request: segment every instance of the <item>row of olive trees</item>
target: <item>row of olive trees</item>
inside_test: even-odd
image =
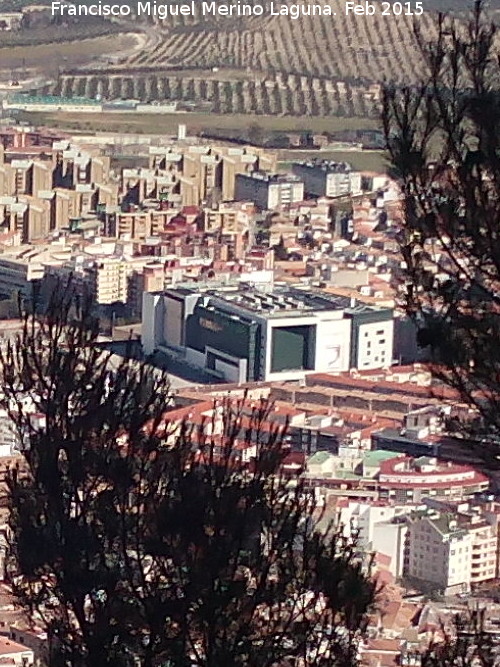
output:
[[[353,85],[348,82],[338,82],[317,78],[292,75],[283,78],[284,83],[270,75],[259,80],[232,78],[222,73],[216,77],[191,76],[187,71],[184,75],[142,71],[120,71],[111,76],[101,72],[64,73],[59,76],[57,82],[48,88],[51,93],[67,96],[81,96],[92,98],[99,96],[103,99],[140,99],[144,101],[184,102],[209,104],[216,113],[272,114],[323,116],[336,115],[376,116],[378,112],[378,98],[370,94],[368,86]]]
[[[315,14],[294,19],[289,16],[273,16],[267,11],[261,16],[242,16],[215,22],[212,16],[203,16],[200,12],[194,18],[198,25],[179,26],[174,18],[165,21],[163,39],[151,48],[132,54],[125,66],[189,67],[193,69],[209,69],[216,67],[221,69],[268,73],[277,73],[319,77],[331,81],[342,80],[347,81],[358,80],[378,82],[385,78],[392,81],[414,81],[421,70],[421,63],[412,32],[413,21],[417,21],[430,39],[434,33],[434,15],[428,8],[419,16],[417,6],[403,4],[383,13],[384,8],[378,4],[375,14],[369,17],[345,13],[344,7],[331,5],[336,16]],[[313,5],[322,3],[304,3],[306,8]]]

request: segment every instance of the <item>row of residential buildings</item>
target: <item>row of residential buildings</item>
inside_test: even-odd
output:
[[[76,285],[92,295],[96,305],[113,310],[121,303],[137,321],[145,362],[194,371],[208,383],[176,388],[165,418],[172,428],[164,437],[173,437],[182,422],[211,425],[213,435],[221,432],[220,403],[226,397],[242,400],[248,414],[263,397],[273,406],[260,438],[277,425],[286,426],[284,472],[291,478],[301,475],[324,511],[324,520],[339,519],[347,531],[356,530],[362,550],[374,559],[376,573],[387,585],[384,591],[393,620],[371,618],[369,639],[360,649],[360,665],[403,664],[440,623],[430,623],[428,606],[403,600],[404,589],[464,594],[499,576],[498,510],[491,481],[478,466],[474,454],[449,427],[454,418],[469,415],[458,395],[433,381],[426,365],[412,363],[420,358],[413,324],[398,310],[397,297],[404,267],[397,240],[402,211],[397,186],[385,175],[354,171],[345,163],[302,160],[281,171],[274,154],[250,147],[220,146],[184,138],[134,146],[135,163],[122,165],[112,159],[118,147],[90,137],[69,137],[27,128],[0,131],[0,294],[7,297],[19,292],[27,296],[33,283],[50,293],[58,277],[72,275]],[[0,414],[0,453],[5,461],[24,446],[6,414]],[[255,454],[255,443],[238,437],[234,455],[249,463]],[[18,322],[4,323],[4,339],[17,330]],[[43,416],[33,411],[33,421],[43,425]],[[18,629],[8,639],[23,643]]]

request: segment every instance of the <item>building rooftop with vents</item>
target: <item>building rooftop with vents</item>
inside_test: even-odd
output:
[[[346,162],[338,162],[330,160],[314,158],[307,160],[301,160],[294,163],[299,166],[314,169],[318,169],[328,173],[343,173],[352,171],[352,166]]]
[[[241,309],[267,317],[279,317],[285,314],[287,317],[302,316],[306,313],[310,313],[315,311],[344,310],[350,306],[350,300],[344,297],[330,296],[297,289],[277,287],[271,291],[262,291],[250,289],[243,290],[239,289],[225,290],[207,290],[206,295],[210,298],[216,299],[220,302],[237,305]]]

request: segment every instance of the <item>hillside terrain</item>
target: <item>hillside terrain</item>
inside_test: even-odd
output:
[[[177,101],[217,113],[239,113],[325,116],[329,115],[374,117],[378,112],[379,85],[384,79],[399,82],[415,80],[421,67],[413,35],[413,16],[345,16],[343,0],[332,0],[330,5],[337,16],[304,16],[297,20],[287,16],[240,17],[198,22],[189,17],[154,23],[152,27],[158,37],[147,49],[137,51],[117,66],[66,71],[48,92],[66,95],[99,96],[105,99],[130,98],[152,101]],[[430,39],[434,31],[434,15],[427,11],[418,21],[423,34]]]
[[[171,17],[164,21],[154,18],[140,23],[147,36],[144,47],[136,49],[125,57],[104,59],[77,68],[66,65],[43,92],[68,96],[83,96],[104,99],[138,99],[150,102],[177,101],[186,109],[225,114],[239,113],[302,116],[344,116],[377,117],[381,81],[416,82],[423,68],[414,35],[415,22],[425,39],[432,39],[435,33],[436,9],[449,9],[446,0],[425,1],[423,16],[345,16],[345,0],[330,0],[330,5],[336,16],[303,16],[297,20],[288,16],[226,17]],[[454,3],[456,12],[464,10],[469,3]],[[306,0],[297,0],[305,6],[311,4]]]

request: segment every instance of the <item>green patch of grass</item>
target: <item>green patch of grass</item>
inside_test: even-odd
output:
[[[22,115],[33,124],[41,124],[62,129],[99,132],[115,132],[145,134],[175,134],[180,123],[187,124],[188,134],[196,135],[213,129],[230,130],[247,130],[253,125],[258,125],[263,131],[300,132],[333,132],[342,130],[379,128],[379,123],[372,119],[349,117],[303,117],[281,116],[257,116],[238,114],[224,115],[209,113],[185,112],[166,114],[123,114],[119,113],[87,114],[83,113],[79,114],[61,112],[59,113],[31,113]]]
[[[299,151],[288,150],[284,151],[279,151],[279,166],[283,169],[287,169],[293,161],[314,158],[332,160],[338,162],[349,162],[355,170],[370,171],[381,173],[387,172],[388,166],[386,153],[382,151],[361,150],[357,151]]]

